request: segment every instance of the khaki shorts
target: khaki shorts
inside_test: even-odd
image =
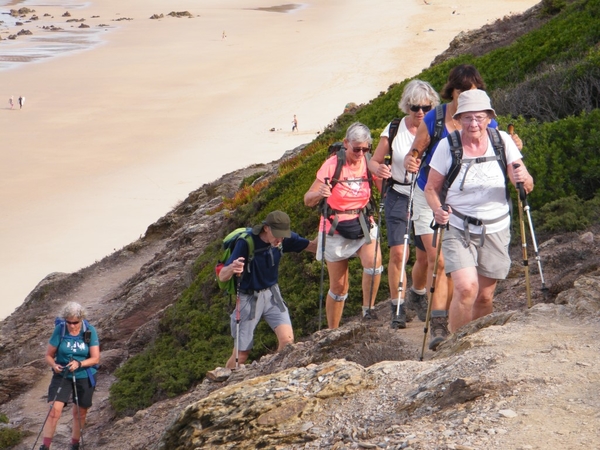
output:
[[[467,244],[464,231],[451,226],[444,232],[442,248],[445,264],[445,270],[447,274],[463,268],[476,267],[478,274],[492,279],[505,279],[508,274],[511,263],[509,255],[510,232],[509,227],[498,232],[485,235],[484,246],[480,248],[481,235],[470,233],[470,244]]]
[[[326,235],[325,238],[326,242],[325,247],[325,260],[329,262],[334,262],[346,260],[356,255],[358,251],[365,243],[365,238],[357,239],[347,239],[336,233],[332,236]],[[322,245],[322,233],[319,231],[318,246],[316,256],[317,261],[321,261]],[[372,224],[370,235],[374,243],[378,235],[378,229],[376,224]]]
[[[433,234],[433,230],[431,226],[433,219],[433,213],[427,202],[423,191],[417,185],[415,188],[413,198],[413,216],[412,218],[415,234],[417,236]]]

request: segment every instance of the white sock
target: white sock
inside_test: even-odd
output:
[[[426,288],[421,289],[419,290],[412,287],[410,289],[418,295],[422,295],[426,294],[427,291]]]

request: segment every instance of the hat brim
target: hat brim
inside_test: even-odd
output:
[[[291,237],[291,230],[287,229],[288,230],[279,230],[272,227],[270,227],[272,233],[274,237],[279,238],[287,238]]]

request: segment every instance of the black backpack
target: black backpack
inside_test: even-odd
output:
[[[505,147],[504,142],[498,130],[491,128],[487,128],[487,132],[492,144],[495,156],[485,156],[474,158],[467,158],[463,159],[463,149],[459,131],[452,132],[447,138],[449,142],[452,159],[451,165],[443,185],[440,197],[442,203],[444,205],[448,190],[453,183],[460,172],[463,162],[468,164],[465,174],[460,186],[460,190],[463,190],[464,181],[468,171],[473,164],[477,164],[497,160],[506,180],[507,177],[507,164]],[[510,197],[507,181],[505,181],[507,201]]]

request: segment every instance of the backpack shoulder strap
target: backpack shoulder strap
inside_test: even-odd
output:
[[[342,169],[346,162],[346,151],[343,147],[336,153],[337,161],[335,170],[331,182],[332,190],[339,181],[341,175]]]
[[[495,154],[498,158],[499,163],[502,170],[505,176],[507,175],[507,162],[505,145],[503,140],[498,129],[492,128],[488,128],[487,131],[493,147]]]
[[[390,124],[389,129],[388,141],[389,147],[389,152],[391,159],[393,156],[393,150],[392,145],[395,138],[397,134],[401,120],[400,118],[394,118]]]
[[[241,238],[245,240],[247,244],[248,248],[248,264],[253,259],[255,247],[254,240],[251,235],[251,230],[249,233],[247,229],[247,231],[243,232],[238,239]]]
[[[434,132],[427,150],[428,151],[438,142],[442,139],[442,136],[445,124],[444,123],[445,118],[444,115],[444,109],[442,104],[435,106],[435,115],[436,115],[434,128]]]
[[[460,134],[458,129],[447,136],[450,145],[451,163],[448,173],[444,181],[440,195],[441,204],[444,205],[448,190],[460,172],[462,160],[463,152],[462,144]]]

